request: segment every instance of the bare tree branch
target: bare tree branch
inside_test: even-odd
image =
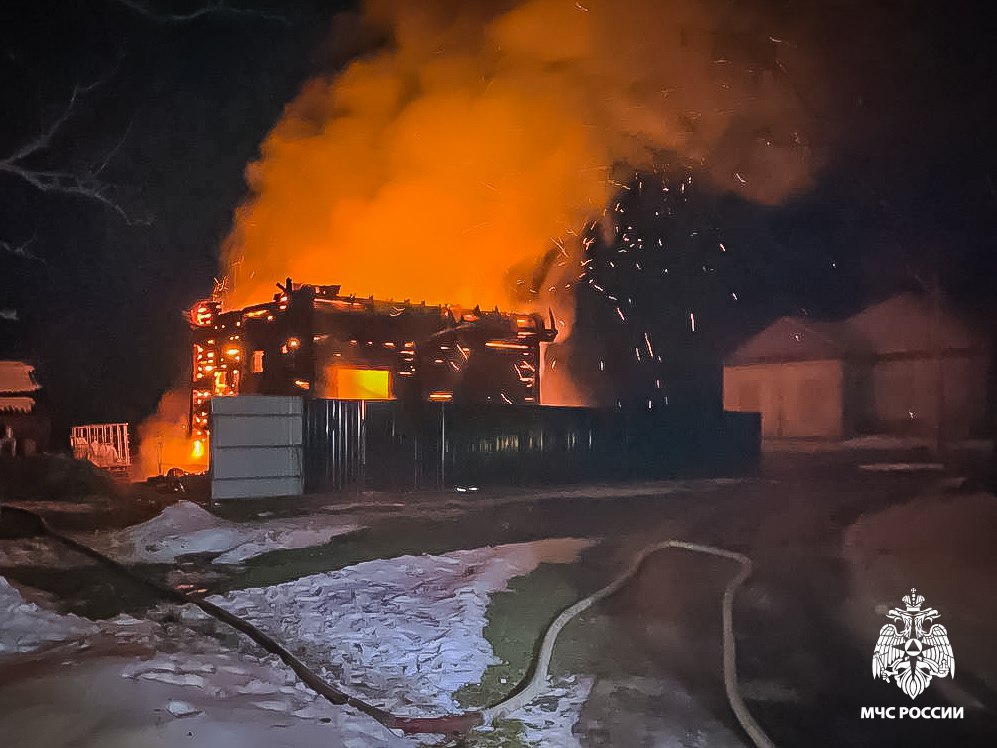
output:
[[[55,169],[39,165],[45,154],[64,131],[73,117],[80,102],[84,97],[112,77],[116,66],[102,78],[89,84],[75,86],[64,109],[47,127],[5,156],[0,155],[0,174],[6,174],[20,180],[40,193],[77,197],[97,203],[118,215],[127,224],[145,223],[149,220],[134,219],[114,197],[114,186],[99,179],[131,133],[132,121],[116,144],[97,162],[81,173],[71,170]],[[260,10],[229,5],[226,0],[206,0],[188,12],[173,13],[156,9],[154,0],[110,0],[154,23],[177,24],[192,22],[207,16],[223,14],[249,17],[291,25],[287,18]],[[28,250],[34,238],[18,245],[0,239],[0,252],[22,258],[43,261]]]
[[[129,225],[144,222],[134,218],[110,195],[112,189],[110,185],[95,179],[92,175],[79,175],[66,172],[31,169],[7,160],[0,160],[0,172],[16,176],[42,193],[67,195],[87,199],[101,204],[118,215]]]
[[[128,224],[139,223],[112,197],[113,187],[98,178],[130,133],[131,122],[122,137],[100,162],[81,175],[70,171],[50,169],[33,165],[32,162],[48,150],[70,121],[81,98],[102,84],[113,75],[113,71],[99,80],[89,84],[76,86],[61,114],[47,127],[8,155],[0,158],[0,172],[19,179],[41,193],[73,196],[97,202],[117,214]],[[4,242],[4,250],[17,255],[18,248]]]
[[[104,81],[101,79],[85,86],[79,85],[75,86],[68,103],[59,117],[47,128],[34,138],[26,143],[6,158],[4,162],[17,162],[28,158],[38,152],[46,149],[50,146],[53,139],[65,125],[72,115],[78,99],[91,91]]]
[[[105,170],[110,162],[118,152],[130,134],[134,121],[134,115],[129,121],[127,126],[115,145],[107,152],[99,164],[95,164],[89,172],[92,177],[96,178]]]
[[[289,26],[291,22],[285,17],[255,9],[236,7],[228,4],[223,0],[214,0],[185,13],[173,13],[157,10],[151,4],[137,0],[113,0],[113,1],[153,22],[168,24],[178,24],[191,22],[210,15],[224,14],[255,17],[262,20],[280,23]]]
[[[13,245],[6,241],[0,239],[0,251],[20,258],[44,263],[45,260],[31,252],[28,248],[37,240],[37,232],[31,238],[17,245]]]

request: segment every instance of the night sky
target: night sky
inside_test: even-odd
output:
[[[246,194],[243,170],[302,83],[316,74],[330,73],[377,40],[352,35],[350,21],[332,18],[350,4],[325,2],[203,4],[157,0],[5,1],[0,20],[0,357],[25,357],[37,363],[62,426],[68,422],[141,420],[179,376],[188,355],[183,310],[212,290],[221,242],[230,231],[233,211]],[[808,70],[798,78],[800,98],[812,108],[812,130],[804,135],[820,162],[811,188],[780,206],[761,206],[699,182],[665,226],[652,201],[638,199],[633,188],[620,192],[637,233],[673,236],[672,278],[659,282],[629,272],[606,278],[619,292],[637,297],[654,326],[658,350],[700,348],[714,356],[782,313],[837,318],[899,290],[915,289],[939,275],[950,304],[990,320],[997,306],[997,137],[997,66],[993,19],[968,3],[819,0],[812,2],[712,3],[736,16],[743,5],[759,5],[805,54]],[[50,143],[17,163],[37,172],[59,173],[63,190],[45,190],[9,170],[9,158],[65,116]],[[612,340],[612,327],[586,292],[579,303],[593,339]],[[634,180],[681,179],[696,174],[696,164],[675,164],[662,157],[662,174],[634,175]],[[748,48],[756,41],[732,24],[720,41],[730,49]],[[701,316],[695,344],[685,323],[690,306]]]

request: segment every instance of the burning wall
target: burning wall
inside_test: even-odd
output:
[[[172,468],[179,468],[187,472],[200,472],[206,469],[208,460],[206,441],[193,439],[189,436],[190,402],[189,392],[185,389],[177,388],[164,394],[155,414],[142,423],[138,428],[139,444],[139,457],[138,466],[142,477],[160,475]]]
[[[200,302],[192,312],[191,436],[207,438],[211,398],[243,394],[280,395],[310,395],[321,398],[368,399],[478,403],[537,403],[540,391],[540,343],[552,341],[558,332],[537,314],[510,314],[385,301],[341,295],[338,286],[295,285],[289,278],[272,302],[222,313],[217,302]]]

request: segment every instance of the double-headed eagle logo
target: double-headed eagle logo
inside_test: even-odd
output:
[[[898,687],[913,699],[922,693],[930,683],[933,676],[943,677],[954,676],[955,662],[953,652],[945,627],[932,621],[941,615],[938,611],[930,607],[921,609],[926,599],[913,588],[902,599],[906,609],[892,608],[885,615],[895,621],[882,626],[872,659],[872,676],[889,682],[892,678]]]

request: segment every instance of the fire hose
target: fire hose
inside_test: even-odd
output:
[[[279,657],[308,687],[334,705],[348,705],[371,717],[387,728],[409,734],[440,734],[452,737],[468,733],[476,727],[488,725],[520,709],[541,695],[547,687],[550,664],[557,637],[567,624],[586,609],[617,592],[636,576],[649,556],[665,549],[678,549],[736,561],[740,570],[727,584],[722,599],[722,666],[726,696],[739,723],[757,748],[774,748],[774,745],[749,712],[738,689],[733,621],[734,593],[751,573],[752,563],[748,556],[721,548],[678,540],[667,540],[642,548],[627,569],[607,585],[563,610],[548,627],[543,636],[531,678],[502,701],[488,708],[456,714],[422,717],[404,717],[396,715],[349,694],[330,684],[274,639],[249,622],[206,600],[156,582],[134,571],[125,565],[52,528],[44,518],[28,510],[9,506],[2,509],[5,515],[21,515],[37,530],[63,545],[86,556],[143,585],[170,602],[195,606],[207,614],[244,634],[266,651]]]

